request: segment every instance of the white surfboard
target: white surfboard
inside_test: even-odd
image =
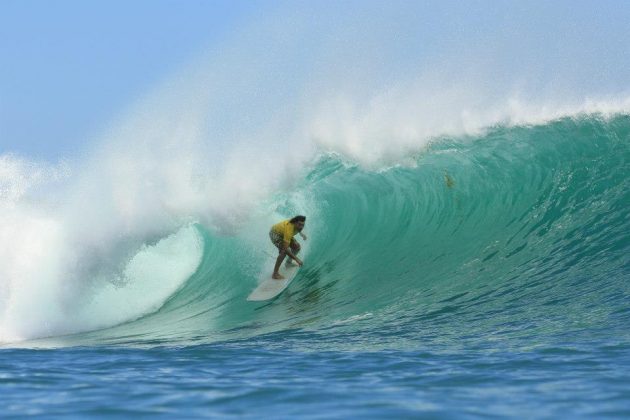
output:
[[[257,288],[253,290],[251,294],[247,298],[248,301],[264,301],[274,298],[287,288],[297,273],[299,266],[291,260],[287,265],[286,261],[282,263],[279,271],[285,278],[280,280],[276,280],[271,277],[275,260],[273,257],[268,266],[264,267],[265,271],[261,280]]]

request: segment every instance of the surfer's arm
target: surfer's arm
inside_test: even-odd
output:
[[[300,236],[305,240],[307,240],[307,236],[301,232],[299,232]]]
[[[302,264],[302,261],[294,255],[294,254],[289,246],[288,246],[285,241],[284,246],[284,250],[283,250],[286,254],[287,255],[297,263],[300,265]]]
[[[296,261],[298,261],[298,259],[293,253],[290,248],[291,247],[286,247],[285,249],[285,253],[291,258]]]

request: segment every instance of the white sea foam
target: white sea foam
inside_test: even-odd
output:
[[[486,129],[500,125],[508,126],[521,125],[538,125],[562,118],[596,114],[605,118],[619,114],[630,113],[630,97],[601,100],[586,99],[573,103],[539,103],[523,101],[517,98],[487,98],[483,101],[471,99],[467,93],[460,96],[428,91],[404,90],[377,95],[365,104],[359,104],[347,98],[339,97],[322,103],[320,112],[311,120],[310,135],[320,150],[337,153],[368,167],[377,167],[403,161],[406,155],[422,150],[429,142],[446,137],[477,136],[483,133]]]

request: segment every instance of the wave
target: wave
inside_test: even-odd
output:
[[[494,127],[481,137],[441,138],[401,164],[373,171],[334,154],[319,155],[295,187],[262,200],[238,229],[227,234],[197,223],[143,248],[124,269],[125,281],[93,293],[90,302],[72,302],[87,320],[80,329],[96,331],[55,339],[54,343],[186,343],[243,338],[280,330],[304,328],[335,336],[335,332],[350,330],[370,334],[394,329],[398,342],[426,327],[442,335],[520,333],[514,325],[529,325],[527,333],[541,337],[563,333],[569,324],[594,329],[606,326],[611,332],[627,323],[623,292],[629,267],[630,225],[627,215],[629,197],[630,117],[623,115],[605,119],[591,114],[533,126]],[[311,242],[305,266],[289,289],[272,303],[253,304],[244,300],[255,285],[260,272],[270,271],[266,231],[273,221],[296,213],[306,213]],[[26,308],[42,302],[32,288],[20,293],[28,299],[20,306],[4,306],[3,333],[9,324],[15,328],[29,320]],[[110,329],[96,328],[125,322]],[[53,308],[63,313],[69,308]]]
[[[9,154],[0,154],[0,344],[55,336],[52,342],[184,342],[248,336],[289,328],[346,328],[393,325],[407,331],[401,323],[459,311],[481,319],[484,311],[503,319],[537,311],[544,299],[558,300],[562,312],[575,302],[594,308],[589,319],[602,315],[603,290],[625,289],[607,284],[626,272],[627,223],[623,211],[627,198],[628,116],[627,67],[623,61],[624,39],[589,31],[590,43],[557,24],[506,31],[504,25],[480,25],[474,20],[443,37],[430,35],[436,10],[445,23],[470,15],[470,8],[439,8],[402,2],[386,8],[379,4],[342,8],[330,19],[330,9],[316,5],[281,7],[274,14],[244,27],[133,105],[80,152],[60,162],[39,162]],[[296,213],[307,214],[311,240],[307,264],[293,286],[271,305],[255,306],[244,301],[268,258],[266,231],[273,222]],[[556,13],[560,22],[583,22],[580,12],[544,10],[546,20]],[[547,39],[562,39],[585,50],[549,50]],[[518,12],[525,23],[542,11],[536,7]],[[625,20],[611,15],[606,27],[621,28]]]

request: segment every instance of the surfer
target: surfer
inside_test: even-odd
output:
[[[291,219],[285,220],[273,225],[269,233],[271,241],[279,250],[279,254],[276,261],[272,278],[280,280],[285,278],[279,272],[279,268],[287,255],[296,262],[300,267],[303,263],[296,255],[301,249],[300,245],[293,237],[297,232],[305,240],[308,238],[301,232],[305,224],[306,216],[298,215]]]

